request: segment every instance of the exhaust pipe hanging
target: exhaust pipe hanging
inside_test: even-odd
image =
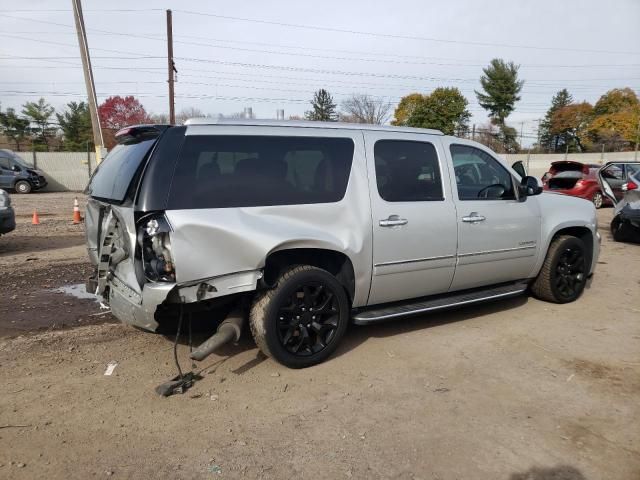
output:
[[[237,342],[240,338],[242,326],[244,322],[244,318],[241,310],[233,310],[219,326],[215,334],[204,342],[190,354],[190,358],[197,361],[202,361],[220,347],[232,341]]]

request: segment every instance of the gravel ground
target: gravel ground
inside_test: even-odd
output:
[[[76,193],[38,193],[11,196],[16,213],[17,229],[9,234],[0,238],[0,288],[3,293],[0,297],[0,336],[13,336],[24,332],[56,329],[115,320],[110,314],[102,315],[97,302],[89,300],[79,300],[54,291],[62,286],[67,286],[83,283],[91,271],[87,258],[84,237],[84,225],[73,225],[73,201],[77,196],[82,212],[86,197]],[[35,210],[38,214],[41,224],[32,226],[32,216]]]
[[[374,326],[351,328],[337,353],[327,362],[308,369],[291,371],[260,355],[249,336],[197,366],[203,376],[186,394],[163,399],[154,393],[154,387],[175,375],[171,338],[142,332],[116,323],[85,325],[99,312],[97,305],[57,293],[50,301],[41,291],[81,281],[87,268],[81,227],[69,225],[73,194],[40,194],[14,198],[22,219],[16,231],[0,240],[0,323],[4,337],[0,342],[0,478],[22,479],[151,478],[292,478],[557,480],[640,479],[640,297],[640,246],[613,243],[607,229],[612,210],[601,210],[602,255],[591,288],[575,303],[556,306],[525,297]],[[8,323],[25,303],[24,323],[41,314],[44,323],[18,330]],[[36,228],[28,223],[33,206],[50,215]],[[187,346],[178,345],[182,368],[190,368]],[[112,376],[103,375],[109,362],[118,362]]]

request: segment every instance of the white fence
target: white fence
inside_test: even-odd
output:
[[[95,153],[87,154],[87,152],[35,152],[16,152],[29,164],[43,171],[48,181],[48,185],[43,191],[82,191],[87,185],[90,174],[89,172],[95,170]]]
[[[90,173],[95,169],[95,153],[91,153],[89,159],[87,152],[39,152],[35,154],[35,163],[33,152],[17,152],[23,159],[44,172],[49,183],[45,191],[82,191],[87,185]],[[551,162],[565,159],[565,154],[521,154],[501,155],[510,164],[518,160],[523,161],[529,174],[539,178],[548,170]],[[567,154],[567,159],[587,163],[603,163],[614,160],[633,160],[635,153],[631,152],[608,153]]]

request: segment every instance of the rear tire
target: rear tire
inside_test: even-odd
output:
[[[592,201],[596,209],[598,209],[602,208],[604,200],[603,197],[602,193],[600,191],[596,191],[593,195],[592,197]]]
[[[280,363],[290,368],[305,368],[322,362],[334,352],[346,331],[350,316],[350,307],[348,297],[344,288],[333,275],[322,269],[307,265],[300,265],[291,268],[282,273],[276,282],[275,287],[260,293],[255,298],[250,311],[250,328],[256,344],[265,355],[272,357]]]
[[[14,188],[17,193],[23,194],[27,194],[31,192],[32,190],[31,184],[27,181],[22,180],[17,182],[16,183],[14,187]]]
[[[633,227],[626,221],[621,219],[620,216],[616,216],[612,221],[610,226],[613,237],[615,241],[620,242],[626,242],[631,241],[633,235],[632,234]]]
[[[578,238],[567,235],[562,235],[553,239],[550,246],[541,270],[531,287],[533,294],[539,299],[555,303],[566,303],[574,301],[582,294],[586,284],[588,269],[586,258],[586,249],[584,243]]]

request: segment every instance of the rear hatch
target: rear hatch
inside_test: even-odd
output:
[[[108,300],[109,293],[106,287],[118,289],[119,293],[133,303],[140,303],[144,274],[141,263],[135,259],[140,256],[140,252],[136,250],[137,240],[136,216],[134,206],[136,190],[147,161],[158,139],[166,127],[162,126],[139,126],[121,130],[116,135],[118,143],[98,167],[92,176],[86,192],[89,196],[86,211],[86,237],[89,257],[95,268],[94,274],[86,288]]]
[[[547,181],[548,188],[551,190],[568,190],[574,188],[577,182],[583,178],[583,175],[581,171],[565,171],[559,173],[552,177]]]
[[[580,162],[566,161],[560,161],[551,163],[550,176],[547,181],[547,187],[551,190],[568,190],[574,188],[576,184],[579,180],[583,179],[585,174],[588,174],[588,167]]]

